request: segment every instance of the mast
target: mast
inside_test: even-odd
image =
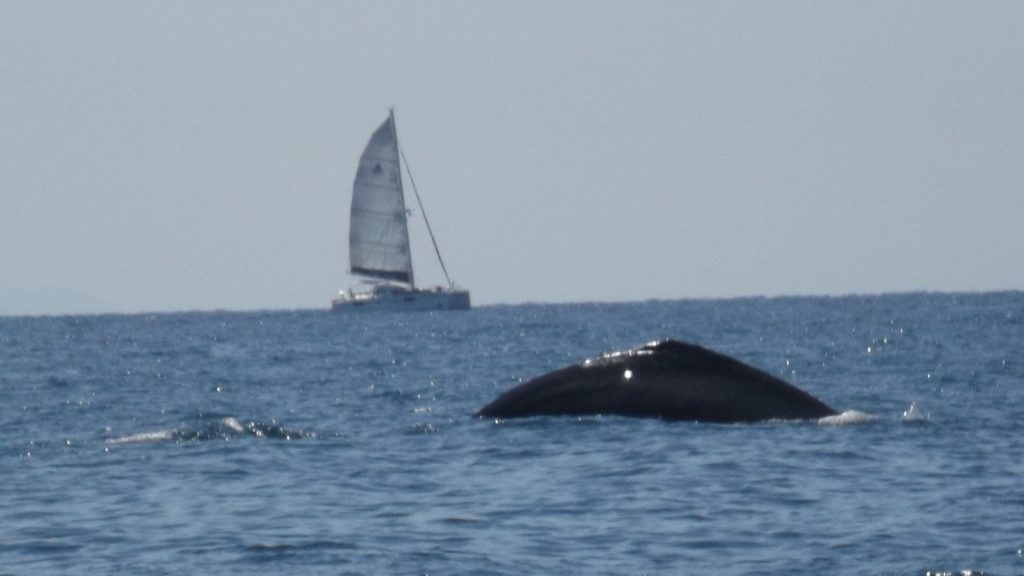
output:
[[[395,150],[395,155],[397,159],[401,154],[401,149],[399,144],[393,108],[389,108],[389,117]],[[415,289],[414,272],[414,267],[412,266],[411,247],[411,242],[407,242],[407,246],[409,263],[409,283],[411,289]],[[404,198],[404,190],[399,166],[398,186],[401,193],[400,196]],[[406,164],[406,170],[409,175],[410,181],[412,183],[412,177]],[[417,201],[419,198],[418,193],[416,193]],[[412,185],[415,193],[415,184]],[[406,230],[406,238],[408,238],[408,233]],[[403,161],[405,156],[402,156]],[[405,218],[405,213],[402,218]]]
[[[414,180],[406,158],[397,137],[397,131],[394,130],[396,147],[409,179],[422,215],[436,255],[449,287],[454,289],[454,285],[451,280],[448,273],[431,227],[423,204]],[[390,114],[392,125],[392,129],[395,130],[393,109],[391,109]]]

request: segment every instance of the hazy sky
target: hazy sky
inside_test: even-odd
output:
[[[1024,289],[1024,2],[476,2],[131,2],[0,2],[0,314],[326,307],[338,290],[354,283],[347,273],[348,202],[359,155],[370,134],[395,107],[398,131],[452,276],[479,304],[938,290]],[[417,279],[436,283],[442,278],[420,220],[413,220]]]

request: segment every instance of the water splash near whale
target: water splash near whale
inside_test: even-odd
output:
[[[277,421],[272,419],[269,423],[250,419],[240,420],[233,416],[201,416],[195,424],[186,427],[142,432],[106,439],[107,444],[122,444],[156,442],[195,442],[213,440],[228,441],[245,438],[272,439],[289,441],[316,437],[316,433],[307,431],[290,429],[280,425]]]

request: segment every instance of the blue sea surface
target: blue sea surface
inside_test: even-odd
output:
[[[0,318],[0,574],[609,574],[822,575],[1024,574],[1024,292],[663,301],[611,304],[493,306],[450,313],[335,315],[319,311]],[[845,413],[827,421],[724,425],[608,417],[536,418],[498,422],[473,417],[474,410],[522,380],[597,355],[665,338],[696,342],[777,374]]]

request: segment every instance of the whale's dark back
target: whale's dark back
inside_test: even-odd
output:
[[[811,395],[770,374],[724,355],[693,344],[667,340],[625,352],[596,358],[543,375],[513,388],[479,410],[478,415],[483,417],[508,418],[549,415],[588,415],[599,414],[713,422],[751,422],[777,419],[781,420],[814,419],[836,414],[835,410]]]

